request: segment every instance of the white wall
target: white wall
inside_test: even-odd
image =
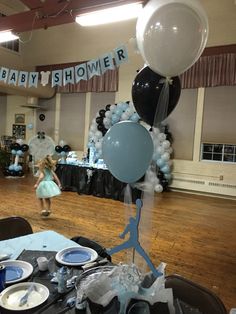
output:
[[[3,135],[5,135],[6,121],[6,113],[7,101],[7,97],[5,96],[0,96],[0,136]]]
[[[34,119],[34,112],[32,109],[21,107],[21,106],[26,104],[27,100],[27,98],[22,96],[16,96],[8,95],[7,98],[6,122],[5,134],[3,135],[7,135],[12,136],[12,125],[15,124],[15,114],[20,113],[25,114],[25,123],[23,123],[27,126],[29,123],[33,123]],[[30,130],[26,127],[26,136],[25,143],[28,143],[28,141],[34,134],[35,130]]]

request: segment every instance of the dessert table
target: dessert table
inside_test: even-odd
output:
[[[121,201],[124,201],[124,193],[126,184],[116,179],[107,169],[103,169],[95,168],[84,166],[71,165],[63,164],[58,164],[55,171],[61,182],[64,191],[72,191],[77,192],[80,194],[92,195],[98,197],[108,198]],[[132,193],[132,199],[134,203],[137,198],[141,198],[141,191],[135,188],[131,189]]]

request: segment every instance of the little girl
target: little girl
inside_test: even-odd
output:
[[[47,155],[45,158],[40,161],[39,166],[39,173],[40,171],[39,177],[34,187],[36,190],[36,195],[39,200],[39,202],[41,210],[41,215],[44,216],[49,216],[51,212],[51,202],[50,198],[61,194],[61,185],[60,181],[57,176],[53,170],[54,166],[54,163],[51,157],[52,156]],[[56,183],[54,181],[55,179]]]

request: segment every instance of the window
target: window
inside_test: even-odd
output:
[[[208,161],[215,161],[236,163],[236,145],[232,144],[225,144],[219,143],[221,144],[206,143],[202,143],[201,150],[201,160]]]

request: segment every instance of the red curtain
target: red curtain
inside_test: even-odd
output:
[[[236,85],[236,52],[232,51],[232,52],[209,55],[206,53],[188,70],[181,75],[180,74],[181,81],[181,85],[183,89],[190,88],[209,87],[222,86],[232,86]]]

